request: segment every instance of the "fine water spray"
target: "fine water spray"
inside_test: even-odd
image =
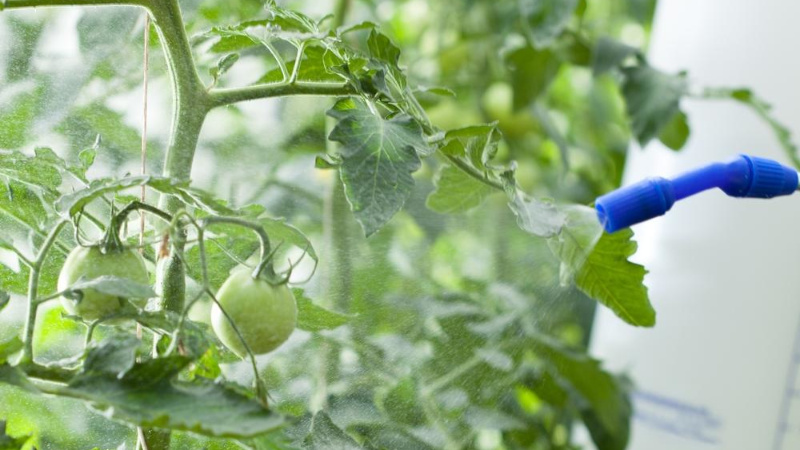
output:
[[[713,188],[719,188],[730,197],[749,198],[770,198],[789,195],[798,190],[798,172],[773,160],[746,155],[739,155],[727,161],[713,163],[680,175],[671,180],[659,177],[645,179],[637,183],[617,189],[598,198],[595,203],[598,219],[607,232],[611,233],[665,214],[676,201]]]

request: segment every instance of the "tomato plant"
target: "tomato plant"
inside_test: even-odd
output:
[[[138,0],[0,0],[0,435],[0,448],[199,448],[578,449],[572,430],[583,426],[597,449],[625,449],[631,420],[630,379],[604,370],[585,350],[597,301],[633,326],[653,327],[656,316],[643,283],[645,268],[628,260],[637,247],[629,230],[605,236],[587,203],[618,184],[628,146],[658,140],[677,151],[689,137],[689,120],[680,107],[684,97],[734,99],[765,117],[792,155],[793,147],[784,128],[769,117],[769,106],[746,89],[691,89],[686,74],[668,74],[650,65],[642,51],[655,1],[629,0],[376,1],[298,2]],[[143,120],[136,114],[143,97],[150,102]]]

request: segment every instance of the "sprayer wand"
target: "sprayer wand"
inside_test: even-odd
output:
[[[745,155],[740,155],[728,161],[713,163],[683,174],[671,180],[659,177],[646,179],[635,184],[621,188],[599,197],[595,202],[598,218],[608,233],[613,232],[665,214],[676,201],[712,188],[719,188],[731,197],[766,198],[789,195],[798,190],[798,172],[773,160]]]

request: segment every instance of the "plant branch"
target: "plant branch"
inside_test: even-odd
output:
[[[210,91],[212,107],[217,107],[229,105],[234,103],[259,99],[277,97],[297,95],[336,96],[344,96],[356,94],[351,86],[345,84],[331,83],[313,83],[297,82],[293,83],[279,82],[280,83],[263,84],[238,88],[216,89]]]
[[[150,4],[148,0],[130,0],[126,1],[118,0],[5,0],[5,2],[0,1],[0,10],[5,9],[12,9],[34,7],[47,7],[70,6],[98,6],[109,5],[132,6],[141,6],[146,7]]]

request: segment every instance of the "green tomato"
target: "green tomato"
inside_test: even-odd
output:
[[[149,284],[149,277],[145,262],[140,253],[132,249],[102,253],[98,246],[90,247],[77,247],[69,254],[59,275],[58,286],[59,291],[66,290],[80,279],[90,280],[105,276],[113,276],[127,279],[142,284]],[[119,310],[125,303],[126,299],[103,293],[91,289],[87,289],[82,292],[82,298],[78,301],[70,298],[62,297],[61,303],[69,314],[79,316],[86,320],[95,320],[106,316]]]
[[[267,280],[253,278],[251,269],[244,267],[235,268],[218,291],[217,300],[233,321],[247,344],[254,354],[263,354],[274,350],[287,340],[294,330],[297,320],[297,305],[294,296],[286,285],[272,285]],[[228,348],[241,357],[246,355],[245,347],[231,324],[216,303],[212,305],[211,316],[212,327],[219,338]]]

